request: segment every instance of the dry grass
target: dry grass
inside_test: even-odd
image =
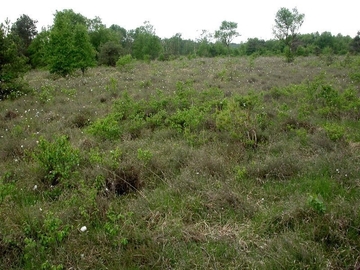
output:
[[[100,67],[90,69],[83,78],[80,73],[68,78],[57,78],[44,71],[30,71],[25,78],[34,91],[15,100],[0,101],[0,268],[5,269],[292,269],[355,269],[358,265],[360,219],[358,198],[360,194],[359,121],[357,112],[346,107],[350,101],[356,106],[360,95],[359,84],[351,81],[349,74],[358,71],[357,66],[343,67],[339,58],[330,66],[317,57],[298,58],[291,65],[276,57],[259,57],[252,62],[249,58],[183,58],[167,62],[137,62],[131,71],[120,71],[114,68]],[[68,176],[55,185],[46,184],[34,152],[39,151],[39,140],[52,141],[63,134],[67,137],[70,148],[78,150],[80,160]],[[350,88],[356,95],[350,100],[337,100],[343,110],[332,114],[326,106],[326,96],[319,102],[319,91],[330,83],[340,96]],[[256,142],[248,135],[256,133]],[[96,125],[97,133],[88,131]]]

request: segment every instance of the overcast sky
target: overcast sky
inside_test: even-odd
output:
[[[7,17],[13,22],[23,14],[28,15],[31,19],[38,20],[38,31],[43,26],[52,25],[55,12],[65,9],[72,9],[88,18],[100,17],[103,23],[108,27],[112,24],[116,24],[128,30],[134,29],[143,25],[144,21],[149,21],[154,27],[158,36],[162,38],[169,38],[177,33],[181,33],[184,39],[197,39],[203,29],[213,32],[218,29],[224,20],[238,23],[238,32],[242,35],[235,42],[247,41],[248,38],[259,38],[267,40],[273,38],[272,29],[276,13],[281,7],[292,8],[297,7],[298,11],[305,14],[304,23],[300,30],[301,34],[328,31],[335,35],[340,34],[354,37],[360,29],[359,19],[360,1],[356,0],[329,1],[311,0],[248,0],[244,1],[238,0],[203,1],[195,0],[182,0],[178,1],[162,0],[137,0],[115,1],[106,0],[92,1],[60,0],[56,1],[24,0],[8,0],[1,5],[0,14],[0,22],[4,22]]]

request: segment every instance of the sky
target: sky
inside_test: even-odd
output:
[[[341,34],[345,36],[355,37],[360,28],[358,19],[360,8],[360,1],[352,0],[333,1],[311,0],[248,0],[244,1],[238,0],[205,1],[201,0],[182,0],[178,1],[162,0],[137,0],[117,1],[103,0],[93,1],[61,0],[57,1],[25,0],[9,0],[0,8],[0,22],[4,22],[7,17],[12,23],[24,13],[32,19],[38,21],[37,26],[39,32],[42,27],[52,26],[55,12],[70,9],[90,19],[98,16],[107,27],[116,24],[128,30],[135,29],[148,21],[154,26],[157,35],[162,38],[169,38],[178,33],[182,34],[182,38],[195,40],[200,37],[202,30],[206,30],[212,33],[219,29],[222,21],[230,21],[238,24],[237,30],[241,36],[236,38],[234,42],[245,42],[250,38],[257,38],[266,40],[273,39],[272,29],[277,11],[283,7],[290,9],[297,8],[299,12],[305,14],[304,22],[300,30],[302,34],[328,31],[334,35]]]

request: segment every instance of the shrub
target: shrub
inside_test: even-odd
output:
[[[87,130],[89,133],[95,136],[105,140],[106,139],[112,140],[120,138],[122,131],[118,122],[114,114],[109,114],[109,115],[102,119],[98,119],[93,123],[91,124]]]
[[[333,141],[337,141],[343,138],[345,134],[345,130],[344,127],[334,123],[327,123],[324,127],[325,130],[328,137]]]
[[[77,149],[72,148],[68,139],[67,136],[61,136],[56,138],[54,142],[50,142],[43,138],[40,138],[37,151],[34,152],[33,156],[38,162],[41,168],[45,173],[45,180],[50,182],[51,185],[56,185],[61,180],[70,178],[72,173],[78,165],[80,161],[79,152]]]
[[[116,67],[120,68],[122,70],[129,71],[133,69],[135,67],[133,66],[134,60],[130,54],[127,54],[127,55],[120,57],[116,63]]]
[[[98,54],[98,63],[101,65],[115,66],[123,50],[122,45],[113,41],[109,41],[100,46],[100,51]]]

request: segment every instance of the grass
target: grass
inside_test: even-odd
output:
[[[69,78],[56,78],[44,71],[31,71],[25,77],[33,91],[15,100],[0,101],[0,269],[284,269],[355,269],[359,268],[360,196],[360,122],[360,86],[355,75],[359,73],[356,56],[348,66],[339,57],[330,64],[316,57],[298,58],[291,65],[276,57],[259,57],[250,61],[246,58],[182,59],[165,62],[133,62],[131,70],[100,67],[90,69],[83,77],[77,74]]]

